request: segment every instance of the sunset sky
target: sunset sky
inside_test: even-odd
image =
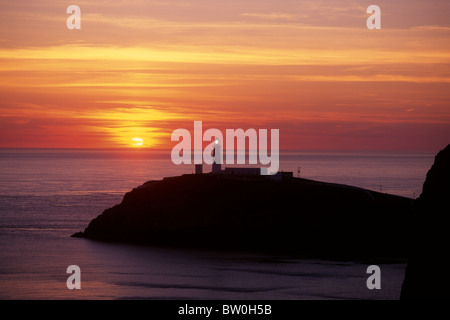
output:
[[[0,147],[67,148],[100,148],[141,147],[170,149],[174,144],[169,137],[176,128],[193,129],[194,120],[203,121],[204,128],[255,128],[280,129],[280,148],[292,150],[373,150],[438,151],[450,142],[450,0],[375,0],[371,1],[319,0],[169,0],[26,1],[19,0],[0,2]],[[368,30],[366,8],[374,3],[382,9],[382,30]],[[81,30],[68,30],[66,8],[73,3],[81,7]]]

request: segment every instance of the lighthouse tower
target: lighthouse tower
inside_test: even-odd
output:
[[[218,139],[216,139],[212,155],[213,156],[212,173],[220,173],[221,171],[221,147]]]

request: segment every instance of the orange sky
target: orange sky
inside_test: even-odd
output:
[[[170,133],[178,128],[192,129],[194,120],[202,120],[204,128],[279,128],[281,149],[338,150],[390,150],[437,151],[450,142],[450,4],[449,0],[371,1],[264,0],[108,1],[42,1],[1,1],[0,9],[0,147],[83,148],[103,148],[132,147],[134,137],[143,138],[145,148],[173,148]],[[382,12],[382,30],[366,29],[366,8],[372,4],[380,5]],[[66,8],[72,4],[80,5],[82,15],[82,30],[68,30]]]

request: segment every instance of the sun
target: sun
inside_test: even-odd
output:
[[[143,139],[138,137],[134,137],[133,139],[132,137],[132,146],[135,147],[139,147],[143,146],[144,142],[144,140]]]

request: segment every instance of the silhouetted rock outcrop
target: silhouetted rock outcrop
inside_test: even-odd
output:
[[[359,188],[295,178],[290,178],[279,181],[262,177],[250,178],[205,174],[201,175],[186,175],[148,182],[126,194],[121,204],[115,206],[91,221],[86,230],[73,236],[110,241],[128,241],[158,245],[260,250],[282,252],[293,252],[307,256],[345,259],[350,258],[405,257],[405,223],[411,207],[411,199],[379,193]]]
[[[401,299],[450,299],[450,282],[448,274],[450,265],[449,252],[450,235],[448,222],[450,213],[450,144],[445,149],[439,152],[432,167],[428,172],[421,196],[414,203],[415,210],[413,215],[409,237],[409,258],[401,295]]]

